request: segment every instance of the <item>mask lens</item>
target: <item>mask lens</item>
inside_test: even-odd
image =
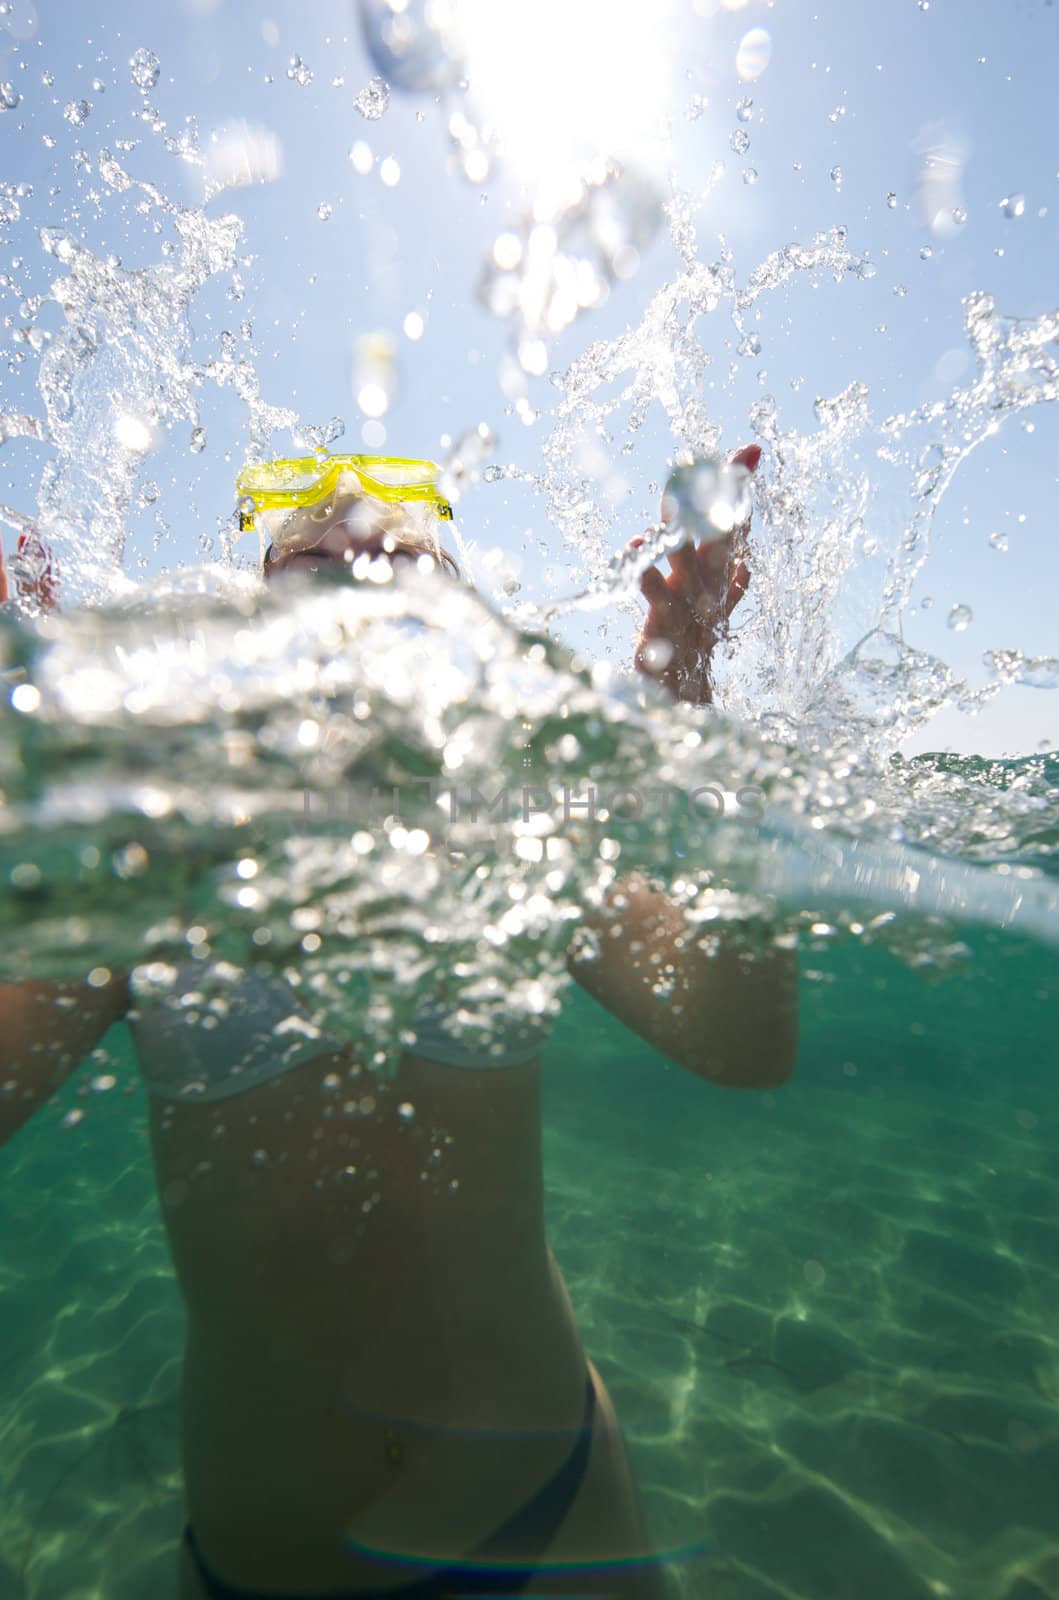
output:
[[[364,469],[366,477],[373,478],[380,484],[394,488],[432,487],[436,478],[436,469],[432,463],[425,461],[382,461],[372,461],[370,465]]]
[[[248,495],[278,493],[302,493],[312,488],[323,475],[323,466],[319,463],[308,461],[265,463],[245,469],[240,478],[240,486],[243,493]]]

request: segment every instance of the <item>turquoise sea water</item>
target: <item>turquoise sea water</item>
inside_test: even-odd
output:
[[[831,950],[803,957],[801,1054],[793,1079],[778,1092],[725,1092],[665,1063],[579,993],[569,996],[545,1062],[545,1157],[551,1242],[571,1289],[586,1348],[611,1390],[633,1454],[657,1546],[699,1552],[672,1565],[683,1594],[705,1600],[929,1600],[1042,1600],[1059,1595],[1059,1258],[1056,1070],[1059,969],[1054,952],[988,928],[975,928],[962,967],[939,976],[907,969],[884,950]],[[105,1041],[119,1083],[108,1095],[85,1094],[85,1070],[0,1153],[4,1244],[0,1301],[5,1357],[0,1376],[0,1593],[29,1600],[140,1600],[174,1593],[174,1550],[181,1519],[177,1439],[182,1321],[149,1170],[143,1100],[122,1024]],[[60,1126],[73,1108],[88,1111],[75,1127]]]

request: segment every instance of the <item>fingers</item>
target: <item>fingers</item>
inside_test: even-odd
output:
[[[666,553],[672,577],[665,579],[656,566],[641,574],[640,590],[651,606],[669,609],[679,600],[689,603],[701,614],[713,613],[726,620],[747,592],[751,574],[743,555],[746,551],[745,528],[739,528],[730,536],[709,541],[697,546],[690,542]],[[742,466],[751,474],[757,471],[762,455],[761,445],[749,444],[732,453],[731,464]],[[630,548],[641,548],[644,541],[638,537],[630,540]],[[737,558],[736,550],[740,545],[742,549]]]
[[[747,591],[750,580],[750,572],[746,562],[739,560],[729,584],[723,607],[723,615],[726,621]]]
[[[673,597],[666,580],[656,566],[645,569],[640,578],[640,591],[651,606],[657,606],[668,609]]]
[[[690,543],[686,543],[667,552],[667,559],[680,587],[688,598],[693,598],[701,584],[695,547]]]
[[[35,530],[18,534],[17,551],[21,558],[20,569],[16,573],[16,585],[20,596],[34,604],[42,611],[59,609],[59,569],[48,547]]]
[[[744,466],[749,472],[754,473],[759,463],[762,452],[761,447],[755,443],[739,449],[732,457],[732,464]]]
[[[708,542],[699,546],[695,553],[701,583],[716,591],[719,585],[720,580],[726,569],[731,555],[731,540],[727,538]]]

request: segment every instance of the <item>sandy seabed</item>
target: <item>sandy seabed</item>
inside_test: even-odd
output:
[[[832,984],[808,1025],[797,1077],[778,1093],[737,1094],[699,1082],[646,1051],[584,1003],[556,1034],[546,1070],[546,1152],[551,1240],[578,1310],[585,1346],[606,1380],[626,1429],[657,1548],[672,1552],[673,1585],[688,1600],[1059,1600],[1059,1133],[1053,1060],[1029,1071],[985,1070],[1013,1040],[974,1015],[975,1048],[940,1047],[890,991],[856,1008]],[[141,1101],[117,1030],[118,1088],[79,1099],[77,1079],[0,1156],[4,1219],[0,1279],[0,1600],[168,1600],[176,1594],[175,1549],[181,1521],[178,1433],[182,1315],[151,1184]],[[71,1106],[87,1112],[75,1128],[61,1125]]]

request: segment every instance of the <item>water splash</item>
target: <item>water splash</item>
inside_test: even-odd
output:
[[[511,322],[513,345],[522,368],[531,375],[545,372],[547,359],[545,340],[567,328],[584,312],[602,304],[615,283],[637,271],[640,255],[657,233],[663,216],[661,195],[653,182],[632,170],[612,164],[598,168],[587,180],[575,183],[571,193],[538,202],[516,227],[497,238],[480,273],[478,299],[493,315]]]
[[[7,414],[0,418],[0,438],[31,437],[47,443],[53,450],[43,469],[33,525],[62,566],[65,603],[99,598],[128,584],[122,568],[129,515],[146,458],[173,424],[184,424],[192,453],[207,447],[197,393],[204,381],[234,388],[247,407],[251,449],[265,449],[274,429],[292,424],[295,414],[263,403],[248,343],[224,334],[219,355],[196,356],[189,314],[193,302],[212,278],[234,273],[243,224],[235,216],[210,217],[169,200],[155,185],[133,178],[107,148],[98,157],[99,177],[115,195],[139,194],[141,210],[170,232],[163,260],[139,269],[127,269],[115,258],[100,259],[72,232],[55,226],[37,230],[41,249],[62,269],[33,309],[52,303],[61,309],[63,321],[39,349],[38,386],[44,415]],[[131,67],[135,80],[145,93],[157,80],[157,66],[137,52]]]
[[[412,1009],[441,973],[470,1029],[500,1012],[539,1017],[557,1006],[572,923],[624,872],[641,867],[665,882],[693,922],[759,942],[758,916],[770,918],[769,940],[795,941],[825,919],[844,937],[889,945],[904,959],[944,965],[960,919],[990,920],[1059,942],[1059,883],[1024,863],[1027,846],[1046,864],[1059,850],[1059,793],[1054,762],[1003,774],[965,768],[959,808],[936,767],[905,763],[869,809],[857,771],[762,738],[749,728],[618,691],[548,639],[520,634],[466,589],[412,572],[399,584],[293,589],[267,596],[252,577],[212,571],[154,583],[118,606],[53,619],[44,634],[2,623],[0,651],[19,688],[0,710],[0,774],[9,802],[0,839],[0,924],[18,923],[20,956],[35,973],[186,960],[187,953],[291,974],[317,1025],[349,1031],[382,1061],[391,1059]],[[1018,863],[1005,878],[951,858],[960,855]],[[996,794],[1001,783],[1014,798],[998,832]],[[981,820],[982,837],[967,838],[967,816]],[[900,817],[905,843],[888,838]],[[930,840],[934,856],[907,848]]]
[[[371,79],[354,99],[354,107],[366,120],[373,121],[379,120],[385,113],[389,104],[389,88],[384,79],[377,77]]]
[[[924,918],[977,916],[1055,937],[1054,864],[1059,817],[1053,768],[1021,769],[1019,779],[889,761],[894,744],[943,706],[979,707],[1009,684],[1053,685],[1056,662],[993,650],[989,685],[973,692],[946,665],[903,641],[899,617],[928,553],[933,519],[961,464],[1005,419],[1058,396],[1056,316],[1006,320],[984,294],[966,301],[974,376],[941,402],[877,420],[862,382],[816,400],[813,431],[788,426],[776,395],[759,393],[748,424],[769,449],[755,501],[754,609],[740,625],[739,680],[719,678],[742,723],[689,716],[645,691],[642,698],[493,614],[470,592],[413,604],[398,589],[306,596],[284,608],[263,599],[250,578],[196,571],[141,593],[120,577],[128,509],[159,494],[144,466],[160,433],[177,426],[191,454],[211,448],[197,398],[203,382],[232,387],[246,405],[250,452],[266,452],[277,427],[292,429],[296,448],[327,449],[342,423],[314,425],[262,402],[249,335],[224,334],[217,353],[197,353],[188,313],[211,279],[236,275],[240,223],[181,208],[103,149],[97,172],[112,195],[130,196],[166,233],[164,260],[134,271],[96,257],[70,228],[40,230],[64,324],[37,347],[43,415],[9,414],[0,432],[51,446],[34,517],[5,516],[23,531],[39,528],[62,562],[66,597],[104,603],[32,629],[7,623],[1,644],[14,692],[0,711],[0,779],[6,795],[2,914],[23,926],[36,970],[76,968],[92,946],[117,964],[145,946],[164,964],[203,944],[236,964],[299,964],[321,1018],[362,1011],[371,1048],[389,1052],[419,988],[449,970],[472,1026],[506,991],[529,1013],[555,1006],[570,923],[631,865],[655,871],[698,920],[737,924],[759,911],[795,941],[812,912],[844,931],[943,964],[953,939]],[[722,348],[756,359],[768,338],[767,301],[799,278],[852,292],[876,270],[838,228],[776,251],[745,275],[726,246],[704,261],[695,216],[721,169],[694,201],[611,164],[548,198],[495,243],[481,286],[493,312],[509,319],[524,374],[547,371],[550,339],[617,286],[666,219],[681,266],[628,333],[590,347],[554,383],[558,399],[535,488],[590,577],[587,589],[554,600],[550,615],[627,601],[644,566],[687,538],[722,536],[745,519],[750,484],[721,457],[722,424],[707,401],[707,378]],[[599,485],[657,417],[676,456],[663,516],[638,552],[614,554],[615,499]],[[484,806],[438,820],[438,799],[457,774],[471,789],[520,795],[530,773],[550,802],[500,822]],[[442,464],[450,494],[503,474],[489,428],[463,433]],[[379,417],[392,401],[397,371],[389,344],[354,369],[363,414]],[[646,792],[660,772],[682,811],[628,818],[614,796]],[[361,828],[327,810],[339,793],[355,807],[389,794],[389,809]],[[564,805],[589,786],[611,798],[573,828]],[[900,516],[878,525],[872,507],[884,478],[899,486]],[[166,140],[173,155],[211,169],[193,141]],[[692,814],[690,795],[720,796],[715,815]],[[145,96],[158,84],[158,62],[134,80]],[[174,895],[191,896],[193,911],[174,919]],[[752,827],[740,808],[739,793],[755,795]],[[253,859],[252,882],[232,864]],[[982,861],[1009,871],[982,878]]]
[[[876,762],[948,704],[978,710],[999,689],[997,682],[973,692],[943,664],[904,645],[899,620],[929,553],[934,518],[962,463],[997,430],[1004,417],[1059,398],[1059,313],[1023,320],[1002,317],[987,295],[973,294],[965,302],[965,323],[975,374],[941,401],[876,420],[863,383],[815,401],[816,432],[803,433],[784,425],[780,400],[765,392],[749,409],[750,430],[766,445],[765,469],[755,489],[754,606],[740,621],[737,674],[718,670],[727,705],[785,737],[848,749],[863,742]],[[614,340],[593,345],[555,380],[560,396],[554,425],[543,447],[545,471],[532,481],[567,544],[581,554],[591,579],[589,591],[553,601],[544,616],[601,602],[643,568],[611,552],[629,536],[614,535],[614,498],[598,491],[585,466],[594,460],[589,441],[626,435],[628,451],[654,412],[679,454],[706,459],[717,452],[721,429],[702,401],[712,348],[724,337],[717,315],[731,320],[739,350],[755,354],[761,347],[754,325],[763,301],[798,276],[852,286],[875,275],[874,263],[850,249],[844,228],[774,251],[740,283],[730,255],[708,265],[700,259],[690,198],[669,205],[670,231],[687,269],[654,296],[638,327]],[[872,477],[856,462],[878,462]],[[655,539],[652,560],[666,547]]]
[[[401,92],[418,94],[445,90],[455,82],[463,70],[461,54],[453,33],[450,9],[431,0],[411,0],[403,5],[391,0],[360,0],[359,13],[363,40],[371,59],[384,81]]]
[[[157,87],[160,74],[160,59],[154,52],[145,47],[138,47],[134,52],[129,62],[131,81],[145,96]]]
[[[731,463],[715,454],[677,467],[667,481],[662,501],[662,518],[697,544],[716,542],[750,521],[752,506],[750,471],[743,464]]]

